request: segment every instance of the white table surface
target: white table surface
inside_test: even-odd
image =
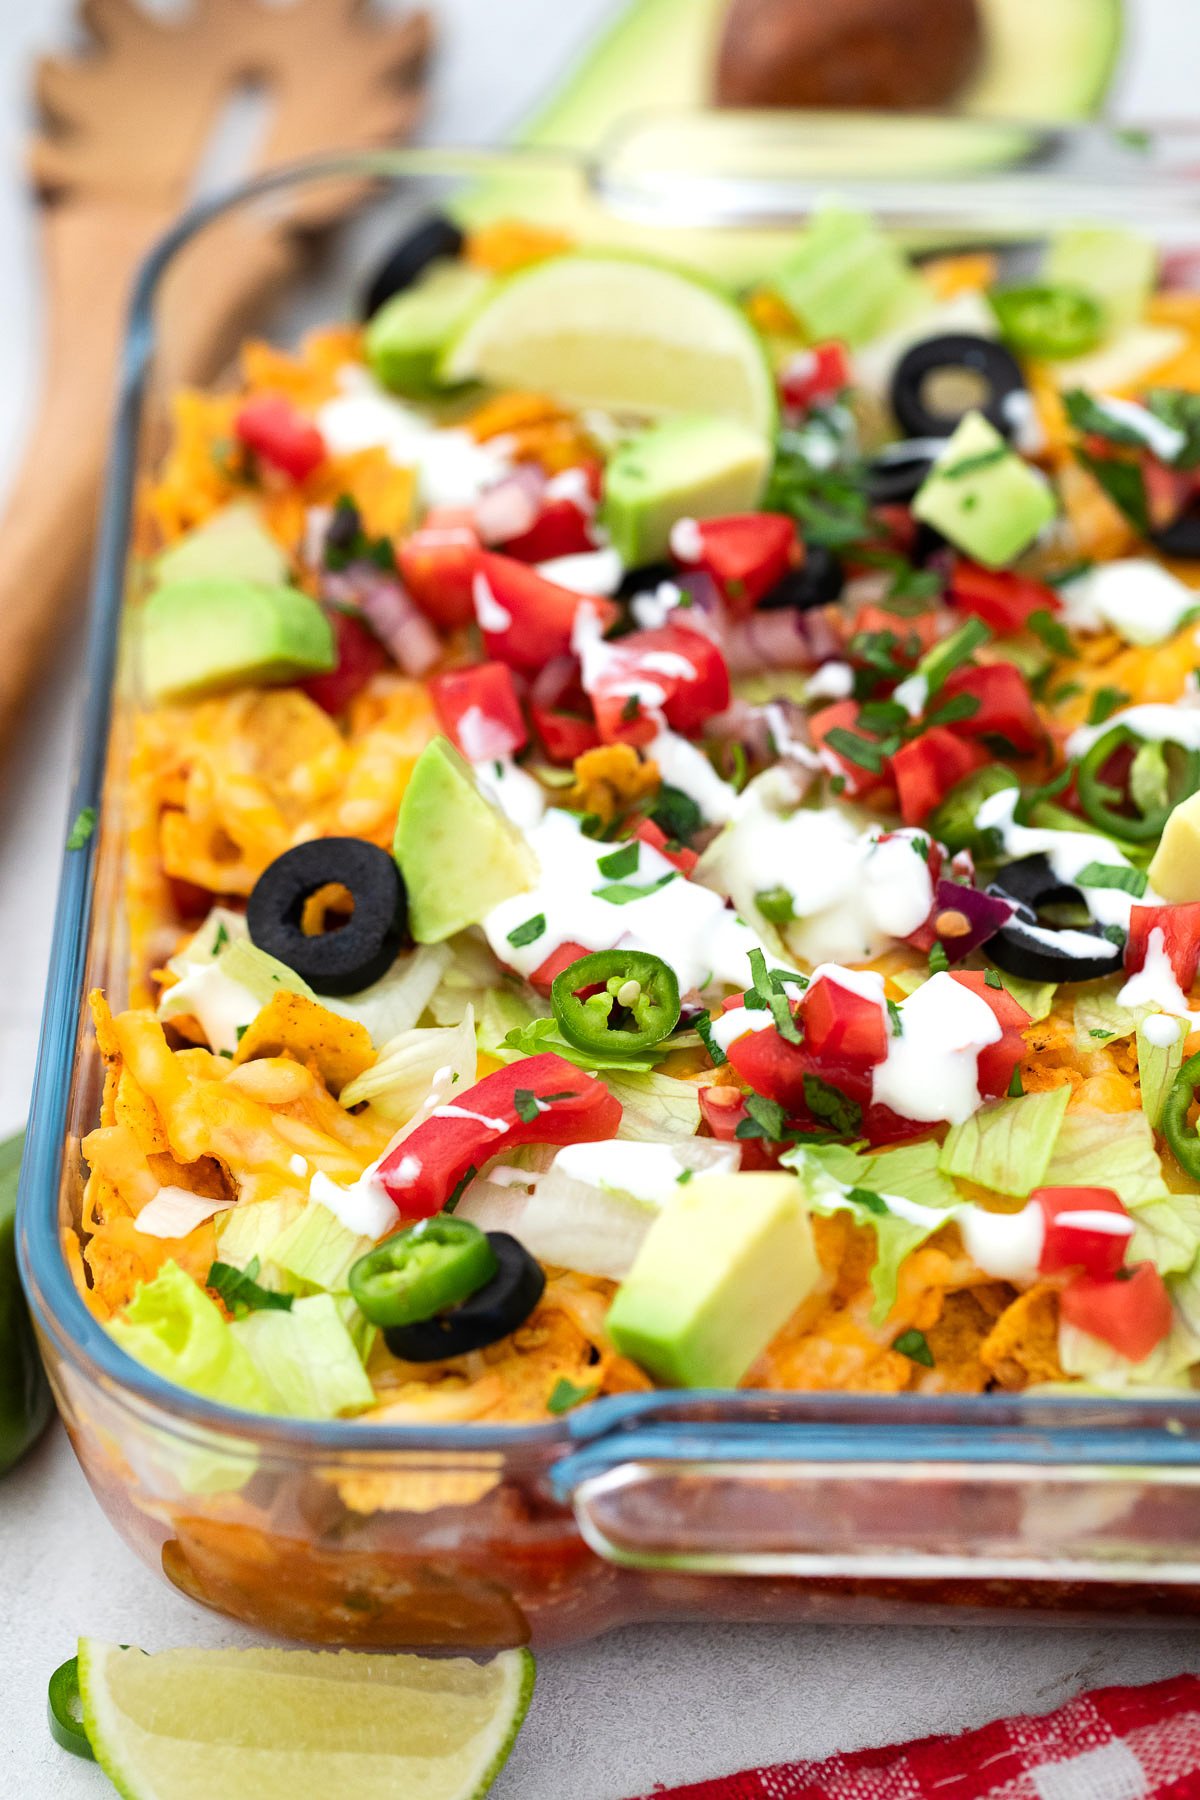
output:
[[[1011,1710],[1046,1711],[1086,1685],[1148,1681],[1200,1666],[1200,1630],[909,1629],[662,1626],[627,1630],[544,1658],[529,1723],[495,1792],[503,1800],[611,1800],[753,1764],[977,1725]],[[133,1558],[100,1514],[57,1426],[20,1470],[0,1485],[0,1792],[25,1800],[84,1800],[110,1791],[99,1772],[58,1752],[44,1728],[46,1678],[83,1632],[159,1649],[174,1644],[237,1644],[247,1634],[185,1601]],[[26,1107],[40,1011],[73,728],[77,654],[36,710],[0,805],[0,1129],[20,1124]],[[444,25],[431,134],[461,141],[498,135],[519,116],[614,7],[609,0],[431,0]],[[38,334],[34,234],[19,169],[29,58],[65,39],[69,0],[0,0],[0,479],[9,470],[32,395]],[[1124,116],[1195,116],[1200,8],[1173,0],[1131,0],[1134,42],[1119,98]]]

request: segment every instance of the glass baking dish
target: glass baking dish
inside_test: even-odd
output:
[[[77,1294],[60,1245],[60,1226],[78,1221],[83,1183],[79,1143],[97,1117],[102,1071],[83,997],[98,984],[120,1001],[125,990],[123,781],[132,695],[122,624],[136,482],[161,446],[177,325],[190,285],[235,255],[245,219],[262,208],[294,231],[370,189],[368,209],[277,332],[353,311],[363,272],[440,180],[507,181],[513,208],[553,217],[568,190],[592,189],[592,217],[606,235],[631,218],[669,255],[672,229],[719,226],[748,260],[832,188],[901,228],[942,238],[1027,239],[1056,217],[1126,218],[1185,255],[1200,228],[1194,137],[1013,128],[996,171],[997,128],[925,120],[645,119],[588,168],[551,153],[409,151],[336,159],[273,177],[188,215],[153,254],[138,283],[121,370],[113,451],[92,592],[89,679],[71,813],[96,805],[101,825],[86,848],[66,855],[21,1193],[20,1263],[59,1406],[89,1482],[118,1531],[181,1591],[262,1631],[314,1643],[479,1649],[577,1640],[629,1620],[661,1617],[865,1621],[957,1617],[1191,1618],[1200,1602],[1200,1396],[1115,1398],[1075,1393],[968,1397],[666,1393],[606,1398],[547,1425],[427,1427],[298,1422],[240,1414],[168,1385],[117,1349]],[[954,181],[936,173],[947,130],[962,148]],[[213,377],[230,348],[209,346]]]

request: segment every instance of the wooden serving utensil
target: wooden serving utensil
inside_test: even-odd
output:
[[[130,0],[82,0],[79,16],[91,39],[85,52],[42,62],[36,83],[41,125],[32,145],[31,168],[40,203],[46,285],[45,363],[39,410],[0,525],[0,755],[59,638],[73,623],[90,555],[105,457],[118,349],[134,273],[152,243],[189,201],[203,153],[230,97],[250,86],[264,89],[273,107],[256,171],[323,151],[377,146],[410,136],[421,112],[432,28],[423,11],[384,21],[369,17],[363,0],[297,0],[286,6],[255,0],[197,0],[184,20],[153,20]],[[329,183],[297,204],[224,221],[186,251],[184,265],[173,272],[172,335],[167,351],[172,380],[204,381],[216,373],[255,310],[298,267],[307,235],[334,222],[352,195],[346,184]]]

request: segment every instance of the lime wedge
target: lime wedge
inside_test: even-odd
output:
[[[534,1660],[528,1651],[506,1651],[485,1665],[459,1659],[280,1650],[171,1650],[154,1655],[91,1639],[81,1639],[77,1653],[84,1722],[97,1760],[124,1800],[306,1800],[320,1796],[353,1795],[355,1800],[473,1800],[485,1794],[505,1761],[526,1714],[534,1682]]]
[[[531,388],[579,407],[591,406],[652,417],[699,411],[733,418],[766,435],[773,431],[776,415],[774,384],[761,340],[740,309],[714,287],[670,267],[622,256],[580,253],[553,258],[511,277],[466,323],[445,351],[439,374],[448,384],[478,379],[494,386]]]

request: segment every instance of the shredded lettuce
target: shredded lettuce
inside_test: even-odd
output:
[[[228,1328],[273,1397],[270,1410],[301,1418],[328,1418],[363,1410],[374,1403],[374,1391],[361,1363],[359,1352],[331,1294],[318,1294],[296,1300],[290,1311],[256,1311]]]
[[[443,1099],[472,1086],[476,1079],[477,1058],[474,1015],[469,1003],[460,1023],[449,1027],[417,1028],[400,1033],[382,1047],[374,1064],[345,1085],[340,1094],[341,1105],[349,1108],[368,1101],[381,1117],[399,1124],[411,1117],[426,1099],[438,1073],[449,1069],[450,1075],[442,1081]]]
[[[1057,989],[1057,983],[1038,983],[1022,979],[999,971],[1003,987],[1025,1010],[1033,1022],[1039,1022],[1048,1016],[1052,1009]]]
[[[479,996],[476,1011],[476,1033],[479,1050],[504,1062],[515,1061],[520,1052],[506,1042],[510,1034],[521,1032],[538,1020],[552,1023],[549,1004],[527,988],[520,990],[506,984],[500,987],[486,990]]]
[[[264,1264],[275,1264],[303,1290],[315,1290],[339,1295],[348,1292],[347,1278],[351,1265],[371,1246],[372,1240],[349,1231],[329,1208],[310,1199],[291,1224],[265,1249]]]
[[[1119,1004],[1116,997],[1121,988],[1119,983],[1080,994],[1074,1006],[1075,1050],[1083,1055],[1107,1043],[1132,1036],[1146,1016],[1156,1009],[1149,1003],[1130,1008]]]
[[[1110,1187],[1128,1207],[1165,1196],[1167,1191],[1149,1123],[1142,1111],[1111,1113],[1079,1109],[1064,1116],[1045,1174],[1033,1184]]]
[[[183,978],[163,992],[156,1013],[162,1022],[181,1015],[194,1014],[209,1035],[211,1047],[217,1052],[233,1051],[244,1027],[248,1027],[262,1008],[282,989],[316,1000],[313,990],[286,965],[256,948],[246,936],[232,936],[212,955],[204,954],[187,964]]]
[[[928,295],[905,256],[868,214],[829,203],[816,212],[782,264],[766,283],[802,323],[811,341],[837,337],[855,347],[904,322],[929,304]]]
[[[213,907],[203,922],[185,946],[168,960],[166,968],[181,980],[194,970],[216,960],[222,949],[235,940],[248,939],[248,927],[244,915],[218,905]]]
[[[175,1261],[164,1262],[153,1281],[138,1286],[123,1315],[110,1321],[107,1330],[120,1347],[156,1374],[210,1400],[251,1411],[276,1412],[273,1394],[215,1302]]]
[[[797,1146],[785,1153],[782,1160],[797,1172],[812,1210],[826,1215],[848,1210],[859,1225],[872,1227],[876,1238],[876,1254],[870,1275],[874,1299],[870,1315],[872,1323],[884,1323],[895,1304],[900,1269],[906,1257],[953,1218],[959,1195],[938,1166],[938,1144],[932,1140],[923,1141],[873,1155],[857,1153],[845,1146]],[[910,1217],[888,1205],[889,1197],[909,1202],[914,1211]]]
[[[1152,1261],[1162,1276],[1186,1274],[1194,1265],[1200,1252],[1200,1194],[1170,1194],[1165,1197],[1136,1204],[1130,1207],[1137,1225],[1128,1247],[1126,1261],[1131,1266],[1146,1260]]]
[[[270,1249],[289,1226],[303,1213],[306,1202],[297,1192],[274,1199],[240,1204],[217,1216],[215,1227],[218,1259],[243,1271],[256,1258],[259,1264],[259,1279],[262,1285],[286,1292],[292,1292],[298,1284],[269,1255]]]
[[[1072,1090],[1066,1085],[1043,1092],[995,1101],[983,1106],[966,1121],[951,1128],[942,1147],[938,1166],[943,1174],[969,1180],[995,1192],[1024,1196],[1045,1182]]]
[[[661,1209],[693,1178],[737,1171],[737,1146],[694,1137],[657,1142],[652,1153],[647,1140],[607,1145],[583,1174],[564,1167],[561,1153],[528,1196],[520,1189],[521,1213],[511,1230],[539,1260],[619,1281],[627,1276],[648,1230]]]
[[[511,990],[512,977],[503,971],[487,945],[469,932],[458,934],[446,947],[451,951],[451,957],[438,986],[430,999],[427,1009],[437,1025],[446,1026],[460,1022],[468,1004],[473,1004],[478,1018],[484,997],[490,993]]]
[[[1151,1127],[1158,1130],[1165,1099],[1182,1064],[1183,1044],[1188,1032],[1188,1025],[1186,1020],[1169,1020],[1175,1028],[1174,1041],[1164,1046],[1152,1041],[1145,1028],[1145,1021],[1138,1023],[1136,1040],[1142,1109]],[[1156,1015],[1164,1023],[1169,1015]]]
[[[610,1091],[621,1103],[623,1111],[618,1138],[648,1141],[694,1138],[699,1128],[701,1118],[697,1084],[663,1074],[637,1071],[626,1061],[621,1067],[603,1068],[602,1078]]]
[[[321,1002],[329,1010],[362,1024],[376,1045],[386,1043],[401,1033],[413,1029],[428,1006],[453,957],[446,944],[422,945],[396,961],[384,976],[360,992],[342,997],[322,996]]]

